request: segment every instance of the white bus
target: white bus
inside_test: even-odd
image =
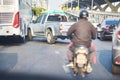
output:
[[[21,41],[23,41],[24,42],[27,35],[28,35],[28,31],[27,28],[32,19],[32,12],[31,8],[32,0],[0,0],[0,37],[12,37],[16,39],[17,38]]]

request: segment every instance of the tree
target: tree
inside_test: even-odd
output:
[[[37,16],[43,13],[45,10],[44,8],[34,7],[32,7],[32,12],[34,16]]]

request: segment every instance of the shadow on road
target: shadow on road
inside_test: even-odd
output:
[[[99,60],[100,62],[106,69],[107,70],[111,73],[112,65],[112,55],[111,50],[100,50],[99,53]]]
[[[31,74],[17,73],[9,74],[5,73],[7,74],[0,74],[0,80],[72,80],[70,79],[69,78],[69,77],[53,76],[47,75],[35,74]]]
[[[109,42],[107,41],[111,42],[113,40],[108,38],[107,40],[107,38],[103,40],[100,40],[98,37],[99,42],[100,41]]]
[[[0,45],[2,45],[7,46],[5,45],[9,46],[16,45],[17,46],[18,44],[18,46],[26,43],[27,41],[27,40],[26,38],[25,42],[21,42],[18,38],[6,37],[0,37]]]
[[[69,44],[70,41],[66,39],[65,40],[57,39],[54,44],[56,45],[63,44]],[[48,44],[46,39],[44,38],[33,38],[33,41],[42,42],[40,43]]]
[[[16,53],[0,53],[0,73],[3,73],[7,72],[11,69],[16,65],[17,61],[18,58]]]

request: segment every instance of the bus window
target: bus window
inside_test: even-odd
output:
[[[3,5],[13,5],[15,1],[13,0],[3,0]]]

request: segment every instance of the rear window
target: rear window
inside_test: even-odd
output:
[[[63,15],[49,15],[47,21],[56,21],[63,22],[67,22],[67,17]]]
[[[106,25],[110,26],[108,25],[114,25],[112,24],[117,25],[119,21],[117,20],[107,20],[106,23]]]

